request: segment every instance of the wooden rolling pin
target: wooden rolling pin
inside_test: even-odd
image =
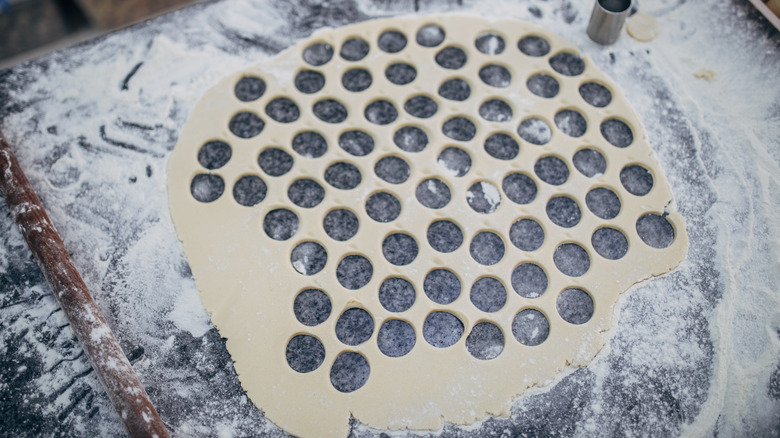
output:
[[[0,131],[0,190],[31,251],[35,256],[42,271],[101,382],[104,387],[131,437],[169,437],[168,432],[135,373],[73,263],[68,252],[25,175],[4,136]]]

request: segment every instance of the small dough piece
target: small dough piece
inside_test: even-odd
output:
[[[244,390],[269,420],[295,436],[345,437],[351,417],[379,429],[439,429],[443,423],[470,424],[489,415],[508,415],[513,399],[530,387],[550,381],[567,366],[586,366],[604,345],[619,295],[636,283],[678,267],[688,248],[682,215],[672,210],[673,195],[633,110],[617,86],[572,44],[540,27],[512,20],[486,20],[469,16],[445,15],[372,20],[336,29],[324,29],[278,55],[229,76],[209,90],[193,110],[170,157],[167,172],[171,215],[205,305],[226,344]],[[206,168],[198,159],[200,150],[216,141],[227,144],[231,152],[224,163]],[[486,34],[501,36],[506,46],[501,53],[480,53],[475,42]],[[239,81],[266,85],[254,100],[242,101],[234,92]],[[467,91],[457,102],[441,95],[442,83],[459,78]],[[533,94],[527,79],[540,71],[549,76],[545,84],[556,92]],[[405,64],[408,80],[392,82],[392,67]],[[416,37],[424,27],[442,38],[433,42]],[[589,160],[602,159],[597,173]]]
[[[636,14],[628,20],[626,29],[629,35],[636,40],[644,42],[648,42],[656,38],[660,32],[660,25],[656,18],[643,14]]]
[[[700,69],[693,73],[693,76],[699,79],[703,79],[708,82],[712,82],[715,78],[717,74],[713,71],[708,69]]]

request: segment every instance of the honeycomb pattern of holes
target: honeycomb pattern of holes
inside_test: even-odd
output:
[[[509,121],[512,119],[513,113],[511,106],[501,99],[490,99],[482,103],[478,111],[479,115],[485,120],[493,122],[498,122],[500,123]]]
[[[312,94],[321,90],[325,84],[325,77],[318,71],[305,69],[298,72],[295,78],[294,83],[297,90],[305,94]]]
[[[481,68],[478,74],[479,78],[487,85],[497,88],[504,88],[509,87],[512,78],[509,70],[503,66],[495,64],[490,64]]]
[[[514,246],[523,251],[530,252],[534,251],[540,248],[544,242],[545,238],[545,234],[544,230],[538,222],[533,219],[526,218],[515,221],[510,228],[509,235],[509,239]]]
[[[297,233],[299,226],[299,217],[292,211],[287,209],[282,208],[275,209],[267,213],[263,221],[263,229],[267,236],[275,240],[281,241],[285,241],[291,238]]]
[[[421,47],[431,48],[439,45],[445,40],[445,31],[440,26],[433,24],[428,24],[419,29],[416,35],[416,41]]]
[[[373,267],[371,263],[366,257],[356,254],[350,254],[341,259],[337,266],[336,273],[337,280],[344,288],[352,290],[360,289],[370,282],[373,275]]]
[[[465,328],[463,322],[457,317],[451,313],[444,311],[434,311],[427,316],[423,324],[423,336],[427,343],[436,348],[446,348],[454,345],[462,338]]]
[[[560,88],[560,84],[553,76],[542,73],[532,75],[527,81],[526,85],[530,92],[537,96],[544,98],[552,98],[558,95]]]
[[[574,243],[563,243],[556,248],[553,255],[553,261],[558,270],[564,274],[571,277],[578,277],[583,275],[590,269],[590,258],[586,250],[580,246]]]
[[[447,46],[439,51],[435,56],[435,62],[444,69],[455,70],[462,68],[467,62],[467,54],[463,49],[453,46]]]
[[[642,216],[636,221],[636,230],[641,240],[646,244],[654,248],[661,249],[667,248],[673,243],[675,236],[675,230],[671,223],[666,219],[665,215],[661,215],[650,213]]]
[[[396,266],[405,266],[410,264],[417,257],[419,249],[417,243],[414,238],[407,234],[403,233],[394,233],[389,235],[383,240],[382,247],[382,251],[383,255],[388,262]]]
[[[228,144],[222,141],[215,140],[204,143],[199,150],[197,155],[197,159],[200,165],[208,170],[212,170],[220,168],[226,164],[230,159],[232,155],[232,149]]]
[[[347,119],[348,113],[347,108],[340,102],[334,99],[324,99],[314,103],[313,110],[314,115],[320,120],[327,123],[334,124],[340,123]]]
[[[374,167],[375,174],[382,180],[392,184],[400,184],[408,180],[411,173],[410,165],[406,161],[399,157],[393,156],[386,156],[377,161]]]
[[[460,296],[461,290],[461,282],[455,274],[448,270],[443,269],[435,269],[429,272],[426,276],[423,283],[423,288],[424,292],[429,299],[437,304],[446,305],[452,303]]]
[[[379,125],[386,125],[395,121],[398,117],[398,111],[392,103],[386,100],[377,100],[367,105],[364,111],[364,117],[370,122]]]
[[[554,224],[564,228],[571,228],[575,226],[580,222],[582,214],[579,206],[575,200],[567,196],[553,196],[547,203],[545,209],[547,216]]]
[[[243,76],[236,84],[234,88],[234,94],[239,101],[246,102],[250,102],[259,99],[266,92],[266,84],[261,78],[254,76]]]
[[[578,90],[580,95],[588,104],[597,108],[603,108],[610,104],[612,100],[612,94],[608,88],[596,82],[587,82],[580,85]]]
[[[497,55],[503,53],[506,45],[504,39],[498,34],[491,32],[487,32],[479,35],[475,41],[475,46],[478,51],[484,54],[491,55]]]
[[[564,109],[555,114],[554,119],[555,124],[561,132],[571,137],[578,138],[585,134],[587,127],[587,122],[584,116],[577,111],[570,109]]]
[[[598,150],[590,148],[584,148],[575,153],[572,160],[576,169],[585,176],[591,178],[597,177],[603,175],[606,170],[606,160],[602,154]]]
[[[339,317],[335,326],[335,331],[337,339],[344,344],[351,346],[357,346],[369,340],[374,331],[374,321],[371,315],[365,309],[354,307],[345,310]]]
[[[522,297],[531,299],[540,297],[545,293],[548,287],[548,277],[544,270],[537,264],[529,262],[525,262],[520,264],[513,269],[511,276],[511,283],[513,288],[518,295]]]
[[[517,141],[509,135],[504,133],[496,133],[489,136],[484,143],[484,150],[492,157],[501,160],[513,160],[519,153],[519,145]]]
[[[503,352],[505,341],[504,335],[500,328],[491,322],[483,321],[479,321],[472,329],[466,339],[466,347],[468,352],[477,359],[482,360],[491,360],[496,358]]]
[[[325,181],[333,187],[337,189],[346,190],[350,190],[355,188],[362,182],[362,177],[359,169],[352,164],[345,162],[337,162],[332,164],[325,170],[324,177]]]
[[[280,97],[272,100],[265,106],[265,111],[268,116],[275,121],[281,123],[291,123],[296,121],[300,116],[300,111],[296,103],[291,99],[284,97]]]
[[[438,94],[442,97],[449,100],[461,102],[466,100],[471,94],[471,89],[468,82],[459,78],[455,78],[444,81],[438,89]]]
[[[260,177],[253,175],[246,175],[235,181],[232,194],[235,200],[239,205],[250,207],[258,204],[264,200],[267,192],[267,187],[265,183]]]
[[[531,35],[523,38],[518,41],[518,49],[525,55],[533,57],[541,57],[547,55],[550,51],[550,44],[546,39],[540,36]]]
[[[437,156],[437,163],[444,172],[454,177],[461,177],[466,175],[472,167],[472,161],[470,155],[463,149],[456,147],[447,147]]]
[[[439,220],[432,223],[428,228],[426,236],[429,244],[434,250],[443,253],[450,253],[458,249],[463,244],[463,233],[459,226],[448,220]]]
[[[346,351],[339,354],[332,365],[330,373],[330,380],[333,387],[338,391],[344,393],[351,393],[363,387],[367,381],[370,375],[370,367],[368,362],[362,354],[350,351]]]
[[[416,343],[416,335],[413,326],[405,321],[398,319],[387,319],[380,327],[377,334],[377,344],[380,351],[386,356],[395,358],[404,356],[410,352]]]
[[[623,257],[627,253],[628,247],[628,241],[625,235],[619,229],[608,227],[596,229],[591,238],[591,243],[594,250],[603,257],[610,260],[617,260]]]
[[[394,312],[403,312],[409,309],[414,303],[416,299],[416,292],[414,286],[408,280],[398,277],[391,277],[384,280],[379,288],[378,295],[380,303],[387,311]]]
[[[511,327],[514,338],[520,343],[527,346],[537,346],[545,342],[549,335],[550,329],[550,325],[546,316],[541,312],[535,309],[530,308],[526,308],[517,313],[513,319]]]
[[[504,257],[505,251],[505,245],[502,238],[498,234],[488,231],[484,231],[478,233],[473,237],[469,248],[471,257],[478,263],[482,265],[489,266],[496,264]]]
[[[365,206],[366,212],[371,219],[381,223],[387,223],[393,221],[400,215],[402,208],[400,201],[393,195],[387,192],[378,192],[371,195],[367,200]]]
[[[332,304],[328,295],[319,289],[309,288],[298,293],[293,303],[293,311],[296,318],[300,323],[306,326],[316,326],[326,321],[330,315],[332,310]]]
[[[405,63],[393,63],[386,68],[385,73],[387,80],[396,85],[405,85],[411,83],[417,77],[417,71],[412,65]]]
[[[593,315],[594,309],[594,302],[590,295],[582,289],[576,288],[570,288],[561,292],[556,301],[556,309],[563,320],[571,324],[580,325],[589,321]]]
[[[375,142],[372,136],[365,132],[360,130],[351,130],[343,132],[339,137],[338,142],[339,146],[345,151],[351,155],[359,157],[366,156],[374,150]]]
[[[202,173],[194,176],[191,183],[190,188],[191,195],[198,201],[204,203],[209,203],[215,201],[224,193],[225,185],[224,180],[219,175]]]
[[[359,228],[359,221],[356,215],[349,210],[341,208],[330,211],[326,214],[323,220],[323,228],[328,236],[337,241],[346,241],[355,236]]]
[[[415,126],[404,126],[395,131],[393,138],[394,144],[402,150],[406,152],[419,152],[425,149],[429,142],[428,136],[424,130]]]
[[[502,283],[498,279],[491,277],[482,277],[473,284],[470,293],[470,300],[475,307],[483,312],[490,313],[496,312],[503,308],[507,300],[507,296],[506,289]]]
[[[470,120],[463,116],[455,116],[444,122],[442,126],[442,133],[446,136],[454,140],[461,141],[470,141],[476,134],[476,125]]]
[[[395,30],[389,30],[382,33],[377,40],[377,46],[383,51],[387,53],[398,53],[406,47],[407,43],[407,37],[402,33]]]
[[[423,95],[420,95],[409,98],[404,104],[404,109],[406,112],[414,117],[421,118],[431,118],[438,110],[438,105],[435,100],[428,96]]]
[[[257,115],[254,113],[245,111],[235,114],[230,120],[228,125],[229,131],[238,137],[246,139],[254,137],[260,134],[263,130],[265,126],[265,122]]]
[[[612,118],[613,119],[608,119],[602,122],[600,126],[600,131],[605,140],[615,147],[622,148],[628,147],[632,144],[634,139],[633,132],[629,125],[620,120]]]
[[[269,176],[276,177],[284,175],[290,171],[293,166],[294,160],[292,156],[282,149],[273,147],[263,150],[258,156],[257,162],[261,169]]]
[[[544,182],[551,185],[562,185],[569,179],[569,170],[567,164],[561,159],[555,156],[544,156],[537,160],[534,166],[534,173]]]
[[[296,134],[292,141],[292,149],[305,158],[318,158],[322,156],[327,152],[328,148],[327,142],[321,134],[313,131],[305,131]]]
[[[304,49],[302,56],[305,62],[315,67],[324,65],[332,59],[334,52],[333,47],[329,44],[322,42],[318,42],[310,45]]]
[[[552,139],[552,130],[549,124],[543,120],[535,117],[531,117],[522,121],[519,125],[517,131],[521,139],[529,143],[540,146],[547,144]]]
[[[294,181],[288,188],[288,198],[296,205],[303,208],[312,208],[321,203],[325,195],[325,190],[321,185],[312,179],[305,178]]]
[[[552,69],[565,76],[577,76],[581,74],[585,71],[585,62],[580,56],[574,53],[564,51],[553,56],[549,59],[549,63]]]
[[[285,353],[287,362],[291,369],[299,373],[309,373],[319,368],[323,362],[325,357],[325,350],[321,341],[313,336],[304,334],[300,334],[293,337],[287,344]]]
[[[499,190],[492,184],[486,181],[480,181],[473,184],[467,189],[466,198],[468,204],[475,212],[483,214],[489,214],[495,212],[499,207],[501,203],[501,196]]]
[[[622,169],[619,176],[622,186],[631,194],[637,196],[642,196],[646,195],[652,190],[654,183],[653,176],[651,172],[642,166],[634,164],[626,166]]]
[[[502,182],[502,189],[509,200],[517,204],[523,205],[531,203],[536,198],[537,192],[537,185],[531,177],[521,173],[511,173],[504,178]]]
[[[366,57],[370,50],[370,47],[367,41],[357,37],[347,39],[342,45],[340,51],[340,56],[347,61],[358,61]]]
[[[291,252],[290,260],[293,267],[298,273],[308,276],[315,275],[323,269],[327,261],[327,252],[323,246],[316,242],[310,241],[305,241],[298,244]]]
[[[356,92],[360,92],[369,88],[372,83],[372,77],[370,71],[360,68],[352,68],[354,69],[347,70],[342,77],[342,86],[349,91]]]
[[[610,189],[602,187],[598,187],[591,190],[586,194],[585,201],[588,208],[593,214],[602,219],[608,220],[613,219],[620,213],[621,207],[621,202],[619,197]]]
[[[431,209],[440,209],[447,205],[451,199],[451,192],[448,186],[442,181],[436,178],[430,178],[423,181],[417,186],[415,194],[417,200],[424,206]]]

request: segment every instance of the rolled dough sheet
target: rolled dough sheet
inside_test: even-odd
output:
[[[449,15],[382,19],[319,32],[277,56],[229,76],[205,94],[191,115],[168,162],[170,210],[206,308],[226,342],[240,379],[251,400],[285,431],[301,436],[344,436],[351,416],[373,427],[388,429],[437,429],[444,422],[470,424],[488,415],[507,415],[512,400],[529,387],[547,382],[568,365],[585,366],[603,346],[618,296],[636,283],[675,268],[686,255],[687,237],[682,217],[673,210],[672,194],[635,114],[615,84],[565,40],[531,24]]]

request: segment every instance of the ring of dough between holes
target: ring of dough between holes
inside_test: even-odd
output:
[[[438,429],[444,421],[465,425],[490,415],[507,415],[513,399],[527,388],[547,382],[568,365],[585,366],[603,346],[618,295],[637,282],[673,269],[685,256],[687,241],[682,217],[673,211],[666,217],[675,229],[674,243],[663,251],[644,244],[636,233],[635,222],[644,213],[662,214],[673,197],[631,108],[612,82],[585,57],[586,71],[575,78],[554,74],[562,87],[554,99],[536,98],[525,87],[525,79],[538,72],[553,74],[547,59],[562,50],[578,53],[571,44],[541,28],[516,21],[494,21],[451,15],[437,17],[385,19],[322,31],[277,56],[229,76],[205,94],[192,113],[170,158],[168,172],[171,213],[205,306],[226,342],[244,390],[269,419],[290,433],[307,436],[345,436],[350,415],[375,428]],[[465,192],[473,182],[485,180],[500,188],[503,177],[517,170],[533,176],[533,163],[543,155],[556,154],[569,164],[576,150],[595,144],[608,160],[605,175],[590,179],[571,168],[569,180],[559,187],[537,181],[538,194],[529,205],[516,205],[504,196],[496,213],[477,215],[466,203]],[[553,140],[541,147],[520,141],[520,156],[510,161],[493,160],[481,148],[489,132],[514,132],[520,121],[532,115],[541,116],[553,129]],[[225,193],[213,203],[198,203],[189,192],[193,176],[205,172],[196,159],[201,144],[216,139],[228,141],[234,154],[225,167],[212,171],[225,179]],[[371,374],[365,386],[351,393],[339,393],[329,382],[330,365],[342,351],[358,351],[368,359]],[[302,50],[318,40],[334,46],[333,60],[316,69],[326,74],[326,87],[311,96],[301,93],[291,84],[299,68],[311,68],[302,59]],[[377,347],[376,332],[387,318],[400,318],[412,323],[418,340],[410,353],[397,359],[384,356]],[[441,349],[429,345],[421,335],[425,316],[436,309],[451,312],[463,321],[466,332],[454,346]],[[334,325],[343,310],[355,306],[369,310],[376,325],[371,340],[353,348],[336,340]],[[316,336],[325,347],[325,360],[317,370],[304,374],[293,371],[285,361],[286,343],[298,333]],[[312,287],[324,290],[332,301],[331,317],[317,327],[305,327],[294,318],[292,302],[297,292]],[[494,322],[504,331],[505,350],[494,360],[477,360],[465,348],[466,335],[481,320]],[[459,276],[464,290],[454,303],[444,306],[433,304],[422,292],[423,277],[434,267],[447,267]],[[529,347],[516,342],[511,331],[512,318],[522,309],[531,307],[542,311],[550,322],[549,338],[539,346]],[[379,302],[376,290],[388,276],[401,276],[415,283],[418,297],[410,310],[399,314],[386,311]],[[558,293],[573,286],[588,290],[594,302],[594,316],[583,325],[564,322],[555,310]],[[540,298],[528,299],[515,294],[508,279],[514,266],[529,260],[545,268],[550,283]],[[468,298],[470,285],[485,274],[502,279],[507,291],[507,302],[500,311],[488,314],[477,310]],[[367,256],[375,266],[371,283],[354,292],[339,286],[334,272],[340,259],[353,252]],[[478,266],[468,255],[469,240],[482,229],[503,235],[507,253],[496,266]],[[289,260],[292,247],[305,240],[320,242],[328,251],[327,264],[321,273],[307,278],[294,270]],[[575,242],[588,251],[592,265],[586,274],[575,279],[559,273],[552,261],[554,249],[563,242]],[[415,237],[420,250],[415,262],[403,268],[385,262],[380,247],[385,236],[401,230]],[[425,241],[427,226],[437,219],[453,219],[464,231],[464,244],[454,253],[440,254]],[[322,217],[336,206],[352,209],[361,220],[358,235],[344,243],[331,240],[322,229]],[[545,229],[545,245],[528,254],[515,248],[507,238],[511,224],[521,217],[535,217]],[[402,216],[388,224],[379,224],[365,216],[364,200],[378,188],[396,194],[402,203]],[[580,223],[572,229],[559,228],[547,220],[543,209],[549,197],[566,194],[577,200],[583,213]],[[621,230],[630,241],[624,258],[612,261],[600,257],[589,243],[593,231],[607,225]],[[270,210],[285,207],[297,212],[301,225],[294,238],[281,242],[266,237],[261,222]],[[607,222],[588,212],[583,201],[588,190],[607,185],[620,194],[621,214]],[[453,200],[442,210],[430,210],[419,205],[414,196],[416,184],[432,175],[448,182]],[[293,180],[310,176],[326,188],[325,201],[310,210],[296,207],[287,198],[286,189]],[[269,186],[267,197],[255,207],[240,206],[231,196],[233,182],[245,174],[259,174]],[[349,161],[360,168],[364,180],[355,190],[341,191],[326,185],[322,177],[327,166],[337,160]],[[257,166],[257,154],[268,145],[283,148],[296,158],[292,171],[278,178],[267,177]],[[401,185],[389,184],[373,176],[373,165],[380,157],[392,154],[407,157],[413,175]],[[630,196],[619,183],[621,167],[638,162],[653,173],[655,187],[644,197]],[[463,178],[448,177],[436,164],[436,156],[451,144],[466,148],[472,157],[472,170]],[[291,151],[293,135],[310,128],[325,135],[329,147],[325,157],[309,160]],[[431,141],[423,152],[406,154],[392,144],[393,131],[406,123],[424,127]],[[365,157],[351,156],[337,146],[338,134],[356,126],[375,137],[376,149]],[[242,110],[252,110],[266,121],[260,136],[242,140],[228,131],[229,117]],[[626,121],[635,133],[632,145],[623,149],[608,145],[599,132],[600,121],[613,117]],[[580,138],[569,138],[554,127],[553,115],[563,108],[577,108],[588,122],[587,132]],[[290,96],[300,106],[301,118],[293,124],[276,123],[263,112],[266,104],[276,97]],[[465,115],[477,124],[478,134],[471,142],[456,142],[441,134],[441,123],[454,115]],[[397,121],[384,127],[370,124],[362,114],[367,103],[380,97],[394,103],[400,115]],[[350,114],[344,123],[330,125],[316,119],[310,110],[315,101],[330,97],[345,104]],[[494,96],[510,102],[514,115],[510,123],[489,123],[477,116],[480,103]],[[577,93],[578,85],[588,80],[610,85],[613,98],[607,108],[589,107]],[[439,101],[439,111],[429,120],[414,119],[403,110],[405,98],[424,92]],[[258,101],[243,103],[233,96],[234,84],[247,73],[263,78],[268,89]],[[439,83],[450,77],[468,78],[473,94],[464,102],[450,102],[435,94]],[[342,88],[340,77],[348,68],[363,66],[372,71],[373,85],[363,93],[351,93]],[[489,63],[504,64],[512,73],[512,86],[501,89],[489,87],[478,79],[479,68]],[[459,70],[443,70],[432,61],[436,51],[455,44],[468,52],[468,63]],[[370,43],[372,52],[360,62],[342,61],[337,53],[342,41],[357,34]],[[401,60],[417,67],[417,78],[410,85],[396,86],[383,77],[386,66]],[[517,40],[532,33],[550,41],[550,54],[536,59],[518,52]],[[474,49],[474,40],[486,30],[502,35],[507,44],[502,55],[485,55]],[[433,22],[446,30],[446,41],[434,48],[423,48],[414,41],[417,29]],[[375,45],[380,33],[398,29],[407,36],[407,47],[397,54],[384,54]]]

